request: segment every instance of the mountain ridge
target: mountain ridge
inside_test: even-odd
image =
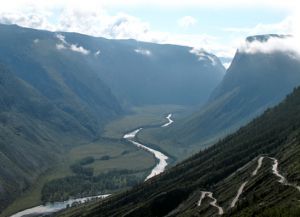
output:
[[[277,104],[300,83],[300,60],[292,57],[289,54],[282,51],[276,51],[269,54],[257,52],[253,54],[242,52],[238,50],[222,81],[214,90],[211,94],[207,103],[195,113],[178,121],[168,129],[154,134],[159,140],[171,139],[171,143],[177,144],[178,146],[191,145],[199,145],[205,146],[209,145],[247,123],[253,118],[261,114],[264,110]]]

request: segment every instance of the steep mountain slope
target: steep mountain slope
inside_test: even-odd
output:
[[[7,204],[23,190],[27,188],[38,176],[52,165],[64,151],[64,145],[73,145],[90,140],[94,137],[93,133],[82,125],[70,114],[63,111],[27,83],[17,78],[0,64],[0,139],[0,210],[4,208]]]
[[[53,48],[48,47],[49,43],[44,43],[40,40],[40,46],[36,46],[35,40],[36,35],[48,37],[50,33],[25,29],[15,26],[0,25],[0,61],[5,67],[1,66],[0,73],[1,83],[0,102],[0,122],[1,128],[0,155],[0,210],[7,206],[14,198],[33,183],[39,175],[55,164],[59,156],[64,153],[65,148],[91,141],[98,137],[104,124],[109,120],[118,116],[122,113],[122,108],[107,86],[101,81],[99,77],[89,66],[87,61],[81,58],[81,54],[77,52],[72,55],[67,55],[58,52],[53,41]]]
[[[62,74],[54,79],[58,80],[70,78],[69,71],[77,71],[75,79],[82,79],[79,75],[87,70],[97,73],[100,77],[111,89],[113,93],[124,105],[167,104],[202,104],[207,100],[210,93],[220,82],[225,72],[226,71],[217,57],[204,51],[194,51],[189,47],[139,42],[134,40],[110,40],[102,38],[97,38],[75,33],[56,33],[23,28],[16,26],[10,26],[0,25],[0,32],[1,49],[0,58],[8,65],[13,65],[16,72],[21,71],[18,69],[29,68],[33,70],[34,76],[28,77],[28,75],[18,74],[28,80],[33,80],[38,81],[38,71],[45,70],[55,74],[59,71]],[[38,85],[45,86],[40,81]],[[73,62],[70,66],[69,61]],[[45,89],[45,92],[51,90]],[[13,61],[10,57],[14,57]],[[81,91],[85,89],[80,88]]]
[[[299,201],[300,193],[300,114],[300,88],[298,88],[277,106],[267,110],[264,114],[233,134],[227,137],[215,145],[199,153],[164,173],[127,192],[112,196],[103,201],[68,210],[60,214],[60,216],[128,216],[132,217],[143,216],[217,216],[222,214],[226,216],[291,216],[295,217],[300,215]],[[263,156],[264,160],[259,160]]]
[[[101,125],[107,120],[114,117],[121,112],[121,107],[109,89],[100,79],[97,75],[94,69],[91,68],[81,52],[61,52],[56,47],[57,39],[54,33],[23,28],[16,26],[12,26],[0,25],[0,61],[10,69],[19,78],[25,81],[40,92],[44,96],[50,100],[60,108],[70,114],[89,130],[95,134],[99,132]]]
[[[213,92],[208,103],[197,112],[186,119],[177,121],[174,125],[160,134],[158,139],[171,138],[174,144],[184,145],[197,143],[203,145],[211,143],[221,136],[223,136],[233,131],[264,111],[267,108],[276,104],[284,98],[295,87],[300,84],[300,59],[295,57],[294,51],[276,51],[268,53],[259,51],[252,53],[242,50],[238,50],[224,78],[220,84]],[[250,47],[252,43],[262,42],[262,46],[266,46],[266,41],[275,37],[284,40],[284,36],[270,35],[248,37],[246,42]]]
[[[93,47],[98,47],[102,51],[96,64],[101,70],[99,72],[102,79],[107,82],[114,92],[122,102],[136,105],[155,104],[170,104],[193,105],[204,104],[207,100],[209,95],[220,82],[225,73],[225,69],[217,57],[204,51],[193,51],[191,47],[187,47],[172,45],[163,45],[133,41],[133,40],[128,41],[111,41],[105,46],[100,41]],[[65,36],[69,39],[69,34]]]

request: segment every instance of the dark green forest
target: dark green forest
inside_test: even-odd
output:
[[[71,165],[70,168],[74,175],[65,177],[60,179],[56,179],[46,183],[43,188],[41,193],[42,195],[42,203],[51,202],[64,201],[70,198],[79,198],[87,196],[96,195],[107,193],[115,192],[117,190],[122,190],[133,187],[142,182],[144,176],[138,175],[136,174],[144,171],[124,170],[112,170],[95,175],[92,167],[87,166],[96,160],[92,157],[86,157]]]

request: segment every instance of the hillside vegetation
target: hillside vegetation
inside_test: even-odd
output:
[[[99,202],[86,205],[60,213],[59,216],[128,216],[132,217],[145,216],[217,216],[218,212],[214,207],[208,206],[208,200],[203,201],[204,206],[197,206],[200,196],[200,191],[212,191],[219,205],[223,207],[225,216],[258,216],[271,216],[299,216],[299,202],[300,192],[295,188],[278,182],[278,178],[272,172],[272,161],[266,159],[257,174],[246,186],[237,207],[231,209],[229,205],[243,181],[249,176],[257,165],[258,156],[269,156],[278,159],[280,172],[292,183],[299,185],[300,181],[300,144],[300,88],[298,88],[279,105],[266,111],[263,115],[257,118],[241,129],[209,148],[204,150],[160,175],[126,192],[118,194]]]

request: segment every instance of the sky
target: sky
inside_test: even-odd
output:
[[[69,31],[115,39],[131,38],[138,40],[159,43],[166,43],[183,45],[205,50],[213,53],[222,59],[225,64],[233,57],[236,50],[248,35],[275,33],[284,34],[298,34],[297,23],[299,19],[299,12],[300,4],[295,0],[182,0],[111,0],[51,0],[47,1],[35,0],[0,0],[1,5],[0,12],[0,23],[9,24],[17,24],[21,26],[54,31]]]

